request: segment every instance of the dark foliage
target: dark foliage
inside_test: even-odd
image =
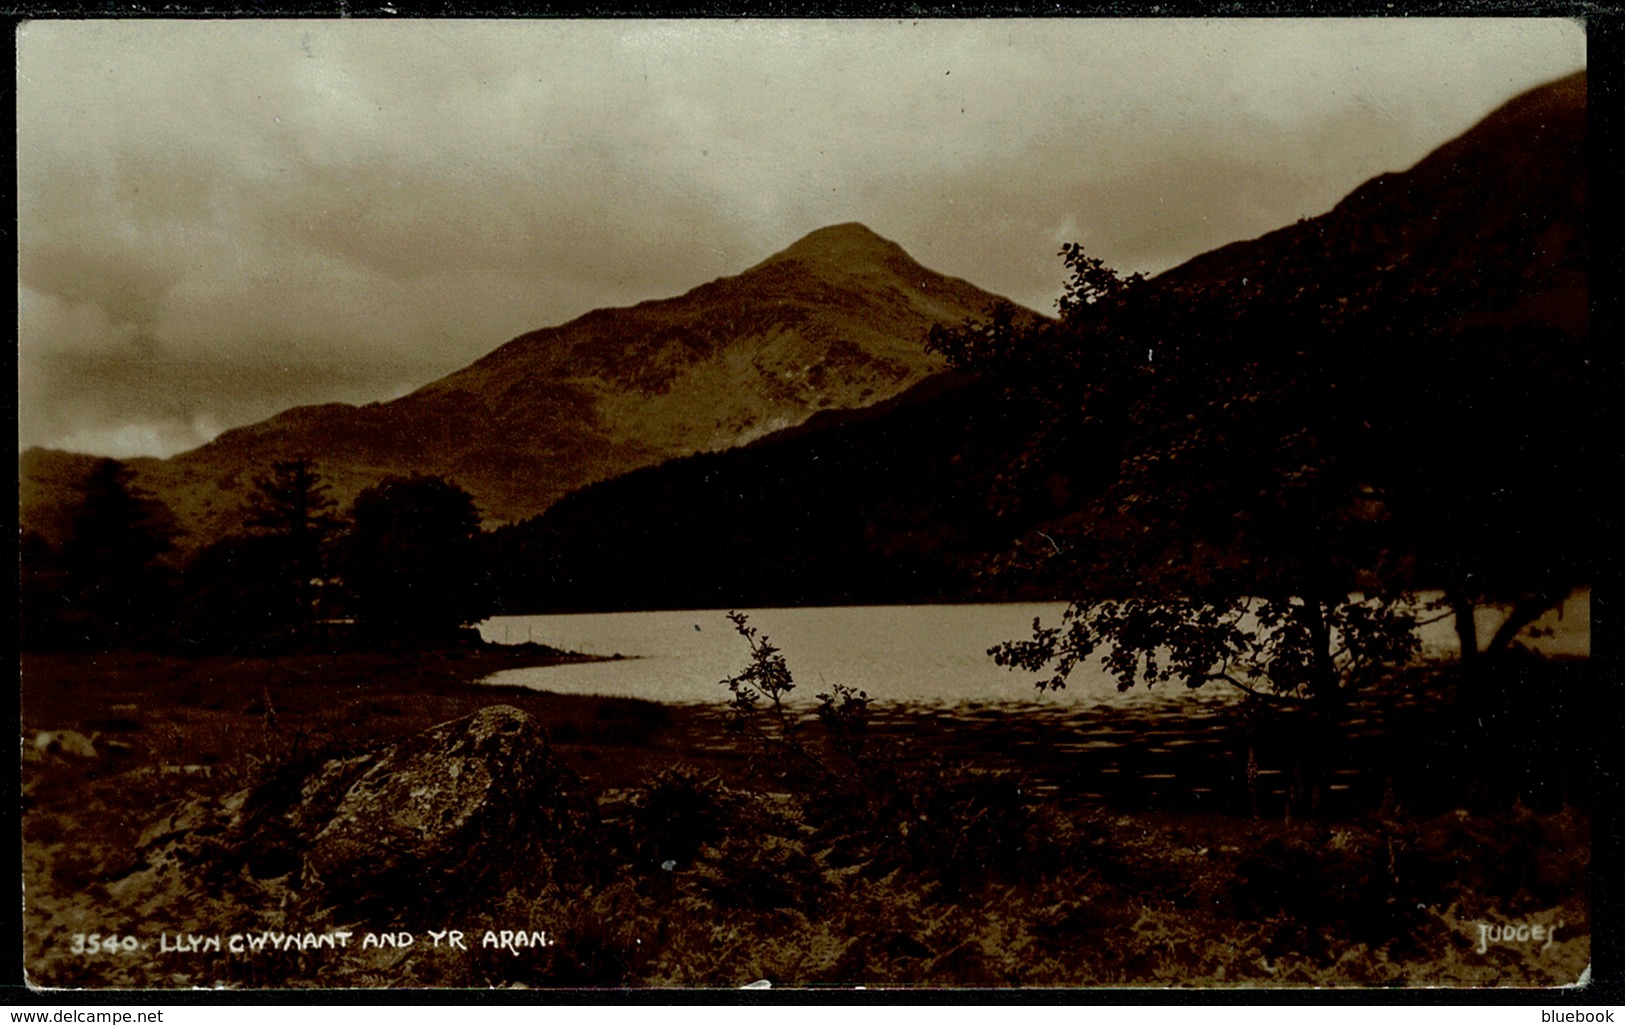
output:
[[[305,592],[290,569],[292,562],[286,539],[272,536],[233,535],[207,547],[190,561],[181,580],[181,596],[171,633],[182,651],[247,651],[280,649],[296,641]]]
[[[20,566],[19,589],[20,611],[19,625],[20,643],[24,649],[50,649],[68,646],[72,635],[69,623],[72,617],[67,586],[66,570],[60,548],[38,532],[25,531],[20,538]]]
[[[178,531],[169,508],[133,483],[129,469],[114,459],[96,461],[84,483],[81,501],[71,518],[71,534],[58,549],[38,536],[24,537],[22,590],[24,643],[42,647],[65,647],[95,650],[123,646],[149,646],[159,639],[167,624],[174,571],[163,561]]]
[[[676,768],[661,773],[632,797],[625,815],[625,834],[620,841],[637,866],[646,871],[672,871],[680,867],[688,867],[698,855],[702,845],[720,840],[737,814],[738,799],[716,780],[702,777],[689,770]]]
[[[1034,638],[995,649],[1000,664],[1054,671],[1040,686],[1059,687],[1077,664],[1099,651],[1122,688],[1177,679],[1194,688],[1216,679],[1272,698],[1336,703],[1415,651],[1411,612],[1393,578],[1381,496],[1354,457],[1365,422],[1344,404],[1328,368],[1305,339],[1313,322],[1258,324],[1258,304],[1208,292],[1192,295],[1132,280],[1121,281],[1075,246],[1062,251],[1075,276],[1064,322],[1016,333],[976,325],[933,338],[955,366],[982,371],[1008,404],[1043,408],[1049,425],[1010,468],[1015,479],[1065,464],[1079,436],[1117,455],[1118,473],[1075,516],[1045,532],[1051,550],[1032,550],[1070,580],[1072,603],[1060,627],[1035,626]]]
[[[281,572],[288,582],[289,602],[285,615],[297,627],[307,626],[319,613],[317,601],[325,571],[325,544],[341,524],[333,512],[335,504],[313,461],[306,457],[274,462],[269,473],[255,478],[244,525],[252,532],[271,539],[282,563]]]
[[[254,490],[244,511],[244,531],[209,545],[188,562],[181,583],[181,597],[173,632],[175,640],[190,651],[220,650],[231,651],[279,650],[311,641],[315,622],[326,610],[321,605],[336,592],[327,567],[329,543],[342,524],[316,467],[308,458],[273,462],[268,472],[255,478]]]
[[[470,494],[438,476],[391,477],[360,494],[351,511],[352,527],[338,554],[338,568],[351,613],[364,631],[396,640],[429,643],[442,641],[490,613],[492,604],[478,540],[480,517]]]
[[[59,546],[32,532],[22,537],[22,642],[33,649],[131,647],[245,655],[388,644],[431,645],[466,641],[466,628],[493,610],[481,548],[478,512],[466,491],[438,477],[391,477],[358,497],[347,532],[312,461],[298,458],[276,462],[255,481],[255,492],[244,510],[244,529],[200,550],[178,569],[170,563],[174,523],[166,507],[130,483],[129,471],[111,459],[98,462],[86,479],[83,499],[72,515],[72,535]]]

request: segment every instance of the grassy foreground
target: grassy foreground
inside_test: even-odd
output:
[[[754,982],[822,986],[1547,986],[1575,982],[1590,962],[1589,813],[1568,801],[1534,812],[1514,802],[1374,811],[1311,823],[1050,800],[1019,771],[986,769],[936,732],[911,733],[905,713],[863,736],[808,729],[790,746],[776,732],[723,732],[719,711],[470,685],[497,670],[572,658],[547,648],[189,660],[145,654],[23,656],[25,961],[32,983],[52,987],[739,986]],[[161,815],[200,797],[225,802],[264,783],[282,764],[375,747],[498,702],[535,715],[596,802],[601,819],[573,875],[433,910],[411,903],[359,911],[304,908],[285,878],[179,872],[162,889],[131,890],[132,852]],[[298,934],[298,945],[233,953],[232,937]],[[351,932],[348,946],[303,948],[302,937]],[[72,731],[95,746],[78,755]]]

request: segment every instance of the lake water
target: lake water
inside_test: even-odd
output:
[[[1033,674],[999,668],[985,653],[991,645],[1028,636],[1034,616],[1057,625],[1064,605],[1056,603],[1003,603],[995,604],[790,608],[747,610],[751,624],[781,648],[796,684],[793,700],[810,705],[817,693],[840,681],[879,701],[931,705],[1031,702],[1060,706],[1134,707],[1154,702],[1165,712],[1233,701],[1240,693],[1220,683],[1192,691],[1176,684],[1118,692],[1114,681],[1092,663],[1074,672],[1065,691],[1045,695],[1035,691]],[[719,681],[747,666],[750,650],[721,610],[498,617],[480,624],[481,635],[491,643],[538,642],[597,656],[624,655],[619,661],[503,671],[484,681],[562,693],[633,697],[663,702],[718,704],[729,696]],[[1534,626],[1524,643],[1554,654],[1589,655],[1590,593],[1582,590]],[[1452,657],[1458,650],[1452,621],[1448,617],[1421,630],[1425,655]],[[1479,615],[1480,637],[1486,641],[1505,614],[1488,608]]]

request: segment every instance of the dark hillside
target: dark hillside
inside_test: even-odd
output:
[[[732,452],[696,455],[600,483],[565,498],[536,520],[497,532],[489,538],[503,572],[503,602],[510,610],[663,608],[923,601],[981,595],[980,562],[1001,548],[1012,527],[984,499],[1025,430],[996,414],[979,385],[962,377],[931,377],[895,400],[864,410],[825,413],[806,424]]]

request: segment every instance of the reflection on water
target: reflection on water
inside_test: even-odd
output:
[[[1002,641],[1029,636],[1034,617],[1057,623],[1064,606],[1056,603],[1002,603],[998,604],[837,607],[748,610],[752,624],[781,648],[798,686],[793,698],[805,703],[837,681],[864,691],[879,701],[953,705],[1030,701],[1053,705],[1097,705],[1129,707],[1152,701],[1169,711],[1233,700],[1239,693],[1219,683],[1195,691],[1169,685],[1118,692],[1115,682],[1094,664],[1079,668],[1060,694],[1039,694],[1032,675],[997,668],[985,652]],[[481,624],[482,637],[494,643],[538,642],[590,654],[627,656],[620,661],[504,671],[485,681],[564,693],[635,697],[654,701],[716,703],[728,696],[719,681],[746,666],[749,650],[720,610],[498,617]],[[1581,591],[1526,632],[1523,642],[1553,654],[1589,654],[1589,591]],[[1433,657],[1453,657],[1458,649],[1452,621],[1448,617],[1422,628],[1423,653]],[[1479,636],[1488,639],[1505,615],[1490,608],[1479,613]]]

